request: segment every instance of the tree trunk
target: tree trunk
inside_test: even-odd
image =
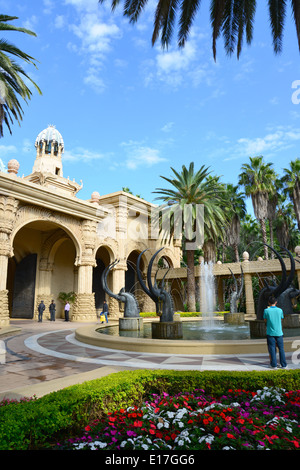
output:
[[[239,255],[238,246],[236,242],[234,245],[233,244],[235,254],[236,262],[239,262]]]
[[[186,251],[187,255],[187,307],[189,312],[194,312],[196,311],[195,290],[195,280],[194,259],[194,250],[188,250]]]
[[[273,249],[274,248],[274,244],[273,229],[273,223],[272,219],[269,219],[269,223],[270,239],[270,245]],[[275,257],[275,255],[273,251],[271,251],[271,259],[274,259]]]
[[[260,219],[261,230],[262,232],[262,237],[264,245],[264,251],[265,259],[268,260],[268,248],[265,244],[267,243],[267,239],[266,228],[265,219]]]

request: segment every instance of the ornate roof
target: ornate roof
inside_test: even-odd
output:
[[[62,148],[64,148],[64,142],[62,137],[60,133],[55,127],[54,125],[49,125],[48,127],[39,133],[36,139],[35,144],[35,148],[39,145],[41,141],[46,141],[47,143],[53,141],[59,143],[57,144],[61,144]]]

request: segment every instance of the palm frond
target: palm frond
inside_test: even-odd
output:
[[[268,2],[269,6],[269,10],[270,22],[273,40],[273,45],[275,53],[280,53],[282,50],[282,39],[285,19],[286,13],[286,0],[269,0]]]

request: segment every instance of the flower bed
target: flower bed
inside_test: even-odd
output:
[[[172,396],[166,393],[154,395],[140,407],[134,406],[108,413],[103,417],[92,422],[86,426],[82,435],[58,444],[56,448],[80,450],[82,449],[127,450],[251,450],[268,449],[295,450],[300,449],[300,390],[292,391],[274,387],[265,387],[255,392],[243,390],[228,390],[228,394],[217,397],[206,394],[204,390],[198,388],[191,393],[182,393]]]

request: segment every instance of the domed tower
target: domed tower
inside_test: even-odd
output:
[[[36,152],[36,157],[32,172],[30,175],[25,177],[25,179],[31,182],[45,187],[54,192],[66,195],[73,196],[82,188],[82,184],[80,185],[74,181],[70,181],[69,176],[67,179],[63,177],[62,155],[64,152],[64,142],[61,134],[55,127],[54,125],[49,125],[48,127],[38,134],[35,142]]]
[[[59,131],[53,125],[49,125],[48,127],[38,134],[35,142],[35,146],[37,150],[36,156],[36,160],[33,168],[33,172],[46,172],[54,174],[58,176],[63,176],[62,165],[62,160],[61,158],[64,151],[64,142],[62,137]]]

